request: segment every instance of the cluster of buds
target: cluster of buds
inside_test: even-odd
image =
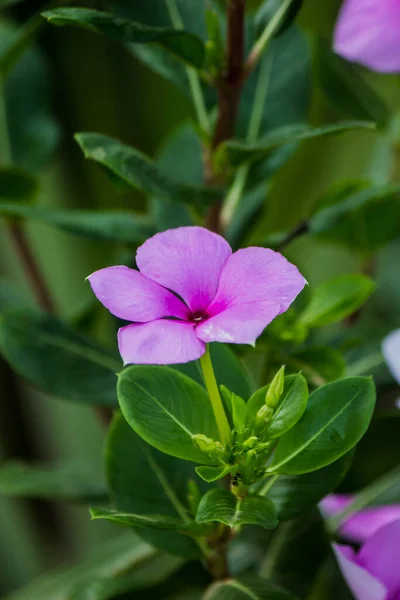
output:
[[[285,366],[282,366],[269,386],[265,398],[265,403],[259,410],[256,415],[254,426],[255,431],[258,433],[264,432],[274,415],[279,404],[284,388]]]

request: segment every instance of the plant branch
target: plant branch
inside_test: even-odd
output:
[[[308,233],[309,231],[309,227],[308,222],[302,220],[299,224],[286,234],[286,236],[282,239],[278,245],[278,250],[281,251],[285,249],[289,244],[297,238]]]

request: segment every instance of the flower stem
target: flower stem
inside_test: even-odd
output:
[[[220,434],[221,442],[225,445],[229,445],[231,442],[231,431],[230,427],[221,398],[217,382],[215,377],[208,345],[205,354],[200,358],[200,362],[205,382],[218,428]]]

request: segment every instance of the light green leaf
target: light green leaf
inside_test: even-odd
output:
[[[193,435],[201,433],[212,439],[220,439],[210,402],[206,391],[191,379],[168,367],[146,366],[131,366],[123,371],[119,376],[117,389],[120,406],[125,418],[130,426],[146,441],[159,450],[176,457],[195,462],[213,464],[213,461],[195,447],[191,439]]]
[[[95,502],[107,500],[107,493],[104,482],[93,474],[89,468],[85,469],[82,465],[76,465],[68,464],[56,466],[40,465],[28,465],[20,462],[12,461],[0,466],[0,494],[13,497],[32,498],[44,498],[77,502]]]
[[[373,412],[375,404],[375,388],[372,379],[360,377],[350,377],[326,385],[320,388],[310,396],[306,411],[298,423],[281,438],[268,471],[272,473],[279,473],[289,475],[298,475],[314,471],[328,465],[337,460],[355,446],[363,436],[368,428]]]
[[[87,159],[93,160],[109,170],[112,174],[131,186],[162,199],[190,204],[200,207],[211,204],[220,198],[221,192],[215,189],[192,185],[172,179],[168,173],[162,171],[155,162],[137,150],[123,144],[117,140],[101,134],[91,133],[77,133],[75,138]]]
[[[224,143],[219,151],[219,158],[223,160],[227,160],[232,166],[236,167],[242,164],[256,161],[265,158],[275,149],[282,145],[319,137],[342,134],[355,129],[374,129],[375,125],[371,122],[353,121],[331,124],[318,127],[313,127],[307,124],[300,124],[288,125],[272,131],[253,144],[235,141],[228,141]]]
[[[308,389],[306,380],[301,374],[285,376],[284,390],[274,415],[268,427],[267,432],[269,438],[272,439],[280,436],[293,427],[302,416],[307,407],[308,393]],[[254,420],[257,413],[265,403],[265,397],[270,385],[268,385],[256,391],[250,399],[247,405],[247,421],[250,425]]]
[[[232,417],[233,424],[236,431],[243,431],[246,421],[247,410],[247,406],[244,400],[239,396],[235,394],[228,389],[224,386],[221,386],[221,393],[227,407]]]
[[[172,53],[178,58],[199,69],[203,66],[205,55],[205,48],[201,39],[187,31],[171,28],[161,28],[151,27],[125,19],[118,18],[109,13],[85,8],[70,8],[55,9],[44,12],[43,16],[51,23],[58,26],[69,25],[76,25],[106,36],[123,43],[158,43],[163,49]]]
[[[205,593],[202,600],[296,600],[292,594],[275,585],[266,579],[259,579],[255,576],[250,577],[245,577],[238,579],[231,579],[221,582],[212,584]]]
[[[111,424],[106,442],[105,465],[110,492],[115,505],[120,512],[133,513],[144,516],[154,514],[161,515],[170,519],[179,519],[182,524],[192,519],[188,507],[188,496],[189,482],[196,477],[192,463],[172,457],[153,448],[144,442],[128,425],[122,415],[118,413]],[[156,547],[169,553],[189,558],[198,557],[199,549],[191,539],[178,533],[139,528],[137,533]],[[204,492],[207,488],[202,481],[198,481]]]
[[[115,356],[88,339],[75,332],[69,325],[51,316],[23,309],[4,312],[0,318],[0,352],[19,375],[48,394],[73,402],[116,407],[117,403],[115,386],[117,381],[115,372],[120,369],[120,361]]]
[[[266,529],[274,529],[278,524],[276,517],[276,510],[273,504],[269,499],[259,496],[247,496],[242,499],[236,498],[232,493],[227,490],[216,488],[207,492],[200,502],[196,517],[196,522],[200,524],[212,522],[220,522],[232,528],[236,526],[247,524],[258,525]]]
[[[214,467],[210,466],[199,466],[195,468],[196,473],[205,481],[210,483],[221,479],[233,471],[235,467],[228,465],[222,465]]]
[[[360,274],[345,274],[326,281],[315,288],[309,304],[299,318],[300,324],[310,327],[319,327],[331,324],[342,320],[357,311],[368,299],[375,289],[375,282],[370,278]]]

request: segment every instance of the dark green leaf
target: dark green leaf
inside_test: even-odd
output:
[[[182,522],[182,520],[177,518],[167,517],[163,515],[153,515],[149,514],[143,515],[123,512],[113,509],[106,509],[94,508],[90,510],[92,519],[104,519],[121,526],[131,528],[146,528],[167,531],[172,531],[182,533],[189,535],[200,536],[205,530],[193,521]]]
[[[334,491],[341,482],[347,473],[350,466],[354,453],[350,452],[331,464],[323,468],[308,474],[296,476],[279,476],[277,480],[267,495],[273,502],[277,510],[277,516],[279,521],[283,521],[290,520],[308,512],[323,498],[328,494]]]
[[[26,201],[31,200],[38,190],[38,181],[34,176],[20,169],[13,167],[0,167],[0,201],[5,200],[11,200]]]
[[[204,62],[205,54],[204,44],[198,37],[186,31],[172,28],[159,28],[151,27],[125,19],[115,17],[109,13],[83,8],[59,8],[44,12],[43,16],[55,25],[77,25],[124,43],[155,43],[160,45],[163,49],[173,53],[177,57],[196,68],[201,68]]]
[[[107,499],[107,494],[104,482],[93,474],[90,469],[86,469],[80,465],[61,465],[52,467],[45,465],[28,465],[18,462],[10,462],[0,466],[0,494],[13,497],[34,498],[45,498],[78,502],[95,502]]]
[[[304,311],[300,316],[300,323],[309,327],[319,327],[340,321],[357,311],[366,301],[375,289],[375,282],[370,278],[360,274],[345,274],[326,281],[315,288],[310,302]]]
[[[266,529],[274,529],[278,524],[275,507],[269,499],[259,496],[247,496],[242,499],[236,498],[232,493],[224,489],[216,488],[207,492],[200,502],[196,518],[196,522],[200,524],[212,522],[220,522],[232,528],[236,526],[247,524],[258,525]]]
[[[28,219],[45,223],[72,234],[98,240],[122,242],[136,244],[142,243],[157,232],[156,228],[147,217],[126,211],[106,211],[102,212],[77,210],[67,210],[9,202],[0,202],[0,214],[9,217]]]
[[[261,32],[267,25],[277,12],[282,8],[282,4],[281,0],[264,0],[257,12],[255,18],[255,24]],[[303,4],[303,0],[292,0],[287,8],[279,26],[275,34],[277,36],[284,32],[292,24]]]
[[[115,407],[117,403],[116,392],[116,372],[120,367],[120,361],[107,351],[76,332],[65,323],[53,317],[27,310],[16,310],[3,313],[0,319],[0,352],[18,374],[47,393],[68,401]]]
[[[286,376],[285,381],[284,390],[275,413],[268,427],[267,433],[269,438],[274,438],[279,437],[294,426],[301,417],[306,409],[308,397],[308,389],[306,380],[301,374]],[[250,399],[247,406],[247,419],[248,423],[252,423],[257,413],[264,404],[269,384],[256,392]]]
[[[17,4],[23,1],[24,0],[0,0],[0,9],[3,9]]]
[[[110,428],[106,444],[106,469],[111,495],[119,511],[140,514],[140,515],[155,514],[174,519],[180,519],[182,523],[191,519],[187,508],[189,481],[196,477],[193,466],[190,462],[180,460],[160,452],[149,446],[129,427],[122,415],[118,414],[115,418]],[[191,558],[198,556],[198,549],[192,540],[185,536],[176,533],[141,529],[137,532],[156,547],[171,553]],[[200,485],[206,485],[199,481]]]
[[[25,308],[29,307],[32,308],[33,303],[29,296],[20,288],[12,281],[4,278],[0,278],[0,312],[6,310],[18,308]]]
[[[292,594],[275,585],[266,579],[261,579],[254,576],[238,579],[230,579],[224,582],[216,583],[209,587],[202,600],[296,600]]]
[[[199,186],[194,186],[178,181],[173,180],[168,173],[164,173],[151,159],[135,149],[127,146],[115,139],[101,134],[91,133],[79,133],[74,136],[86,158],[98,162],[127,184],[163,199],[195,205],[199,207],[212,203],[220,197],[220,191]]]
[[[298,423],[280,439],[273,461],[268,470],[273,473],[279,473],[289,475],[298,475],[314,471],[330,464],[345,454],[357,444],[366,432],[372,416],[375,404],[375,389],[372,379],[360,377],[349,377],[320,388],[310,396],[306,411]]]
[[[244,163],[248,163],[262,159],[268,156],[273,150],[282,145],[301,141],[307,139],[342,134],[355,129],[375,129],[374,123],[369,122],[351,121],[315,127],[305,124],[288,125],[272,131],[255,143],[251,144],[232,140],[224,143],[220,150],[220,157],[228,161],[232,166],[236,167]]]
[[[232,466],[228,465],[227,466],[221,465],[223,466],[218,466],[214,467],[210,466],[199,466],[195,468],[196,473],[206,482],[214,482],[221,479],[227,475],[232,471]]]
[[[346,363],[341,352],[333,348],[323,346],[319,347],[310,347],[294,352],[287,357],[287,364],[294,370],[299,371],[301,370],[310,383],[316,386],[322,385],[328,382],[339,379],[344,376],[346,369]]]
[[[159,450],[176,457],[195,462],[213,464],[213,461],[195,447],[191,439],[193,435],[201,433],[212,439],[220,439],[210,402],[207,394],[203,388],[189,378],[168,367],[140,366],[131,366],[123,371],[119,376],[117,389],[120,406],[125,418],[130,426],[146,441]]]

